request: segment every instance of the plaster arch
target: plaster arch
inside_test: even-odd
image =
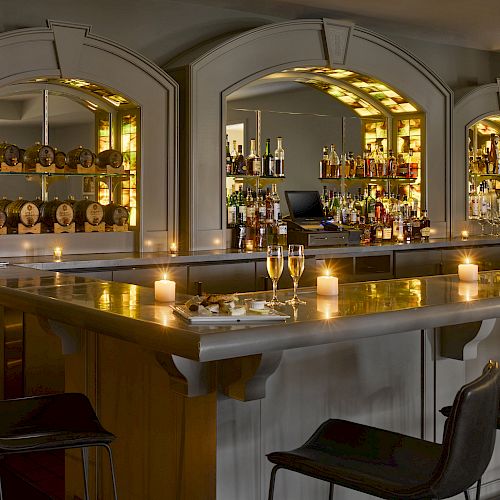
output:
[[[267,75],[295,67],[318,66],[349,69],[375,78],[402,92],[417,103],[426,114],[426,146],[428,171],[424,180],[427,197],[427,205],[436,235],[443,236],[449,234],[450,206],[449,176],[451,157],[452,91],[439,77],[409,52],[383,37],[366,29],[344,22],[324,18],[323,20],[299,20],[267,25],[245,32],[209,48],[204,52],[198,47],[170,62],[167,69],[180,84],[181,116],[182,129],[185,133],[181,140],[181,160],[184,168],[181,183],[182,200],[180,210],[184,247],[193,250],[225,247],[224,208],[224,174],[223,161],[224,154],[225,97],[250,82]]]
[[[457,101],[454,112],[453,143],[453,166],[451,174],[452,196],[452,235],[457,237],[464,228],[469,229],[468,212],[468,166],[466,161],[467,135],[468,128],[476,122],[490,115],[500,115],[500,82],[480,86],[470,91]]]
[[[169,242],[177,241],[177,207],[178,203],[177,170],[178,152],[176,140],[178,112],[177,105],[178,86],[174,80],[160,68],[141,55],[123,46],[92,33],[90,26],[49,20],[46,27],[22,29],[0,34],[0,59],[5,62],[0,69],[0,92],[4,93],[8,85],[26,82],[35,78],[79,78],[118,92],[141,107],[141,154],[138,180],[139,214],[138,229],[130,248],[122,248],[121,251],[167,249]],[[108,250],[104,242],[102,250]]]

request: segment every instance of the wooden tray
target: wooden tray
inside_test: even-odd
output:
[[[175,313],[187,321],[192,324],[228,324],[251,323],[257,323],[275,321],[284,321],[290,318],[290,316],[270,308],[267,313],[258,313],[247,310],[247,314],[239,316],[232,316],[224,314],[214,314],[210,316],[199,315],[195,312],[190,311],[186,306],[182,305],[178,306],[175,305],[171,306]]]

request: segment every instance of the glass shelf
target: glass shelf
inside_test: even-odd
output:
[[[136,175],[127,172],[110,174],[106,173],[81,173],[61,172],[63,173],[55,172],[56,173],[48,172],[34,172],[24,171],[22,172],[0,172],[0,175],[4,175],[25,176],[25,177],[32,176],[55,177],[103,177],[124,178],[128,178],[133,177]]]
[[[480,178],[480,177],[485,178],[496,178],[500,179],[500,174],[489,174],[475,173],[469,172],[469,174],[471,177]]]
[[[251,175],[246,175],[230,174],[226,174],[226,177],[231,178],[250,180],[251,179],[275,180],[283,180],[287,177],[283,176],[273,176]]]
[[[362,181],[367,182],[388,181],[394,181],[414,183],[420,181],[416,178],[398,177],[320,177],[319,180],[323,182],[330,181]]]

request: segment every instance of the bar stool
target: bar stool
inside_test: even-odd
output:
[[[85,500],[89,500],[88,485],[88,447],[93,446],[106,448],[109,457],[113,486],[114,499],[117,500],[117,494],[115,474],[110,444],[116,437],[104,429],[101,425],[87,397],[78,393],[64,393],[52,395],[30,397],[0,401],[0,456],[40,451],[45,451],[77,448],[81,448],[83,467]],[[0,480],[0,500],[4,499]]]
[[[385,499],[411,499],[448,498],[463,492],[468,500],[467,489],[482,476],[492,456],[495,440],[496,417],[499,401],[499,386],[500,374],[498,363],[490,361],[479,378],[461,388],[457,394],[445,429],[443,445],[384,430],[347,421],[330,419],[322,424],[305,444],[292,451],[270,453],[267,457],[274,465],[270,477],[269,500],[273,500],[276,472],[282,468],[322,480],[330,483],[329,499],[333,500],[333,491],[336,484]]]
[[[446,406],[439,410],[442,415],[448,418],[451,414],[452,408],[452,406]],[[482,479],[481,477],[477,482],[476,489],[476,500],[480,500],[481,483]],[[500,407],[498,411],[497,409],[496,428],[500,430]],[[447,425],[447,422],[444,424]]]

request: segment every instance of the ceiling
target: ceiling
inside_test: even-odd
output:
[[[486,50],[500,50],[500,2],[496,0],[376,0],[285,0],[189,0],[194,3],[215,5],[222,7],[292,19],[299,18],[328,17],[353,21],[357,24],[390,34]]]

